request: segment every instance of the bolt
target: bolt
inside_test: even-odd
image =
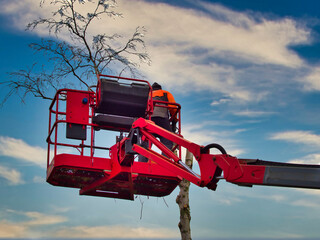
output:
[[[88,102],[88,99],[86,97],[82,99],[82,103],[85,104],[89,103]]]

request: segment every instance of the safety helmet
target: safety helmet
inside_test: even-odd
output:
[[[153,90],[158,90],[162,89],[161,85],[159,85],[156,81],[154,84],[153,82],[152,89]]]

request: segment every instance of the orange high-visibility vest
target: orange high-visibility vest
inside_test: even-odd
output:
[[[175,115],[177,111],[177,107],[174,105],[168,104],[169,108],[161,107],[154,107],[154,111],[152,115],[152,117],[156,117],[169,118],[168,109],[170,113],[170,116],[174,116],[173,120],[177,120],[177,116]],[[157,100],[164,101],[171,103],[175,103],[174,97],[173,96],[170,92],[160,89],[158,90],[156,90],[152,91],[152,96],[153,100]]]

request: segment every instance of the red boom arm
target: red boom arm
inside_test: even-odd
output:
[[[165,155],[161,155],[150,149],[146,149],[134,143],[132,145],[134,151],[152,160],[175,174],[180,178],[184,178],[201,187],[207,187],[210,189],[215,190],[217,182],[221,179],[225,179],[226,181],[240,185],[248,186],[257,185],[266,185],[292,187],[311,188],[320,189],[320,165],[314,165],[292,164],[284,163],[270,162],[258,160],[241,159],[228,155],[224,149],[219,144],[211,144],[205,147],[193,143],[156,125],[151,121],[140,118],[133,125],[133,129],[140,129],[141,136],[145,137],[160,149]],[[152,134],[160,135],[185,148],[192,152],[199,164],[200,170],[200,176],[183,164],[183,162],[167,148],[157,139]],[[217,148],[223,153],[218,155],[209,154],[209,148]]]

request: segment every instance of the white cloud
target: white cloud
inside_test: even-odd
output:
[[[259,111],[255,111],[246,110],[242,111],[237,111],[232,113],[237,116],[250,117],[259,117],[268,116],[276,114],[275,112]]]
[[[24,182],[22,179],[21,173],[18,171],[14,169],[13,169],[3,166],[0,165],[0,178],[2,178],[6,179],[9,183],[11,185],[16,185],[23,184]]]
[[[27,227],[22,225],[13,223],[3,220],[1,221],[0,222],[0,238],[22,238],[28,236],[29,236],[28,229]]]
[[[302,144],[310,146],[320,147],[320,135],[315,134],[310,131],[284,131],[286,132],[281,132],[272,134],[270,137],[271,140],[279,140],[296,143],[297,144]]]
[[[20,215],[28,219],[25,221],[14,222],[6,220],[5,219],[0,221],[0,238],[36,238],[55,237],[54,232],[48,234],[37,227],[40,227],[46,225],[54,225],[60,223],[66,222],[68,220],[65,217],[56,215],[49,215],[37,212],[26,212],[11,210],[10,209],[6,212],[11,214]]]
[[[219,5],[204,3],[206,10],[210,8],[211,14],[206,14],[200,11],[175,7],[165,4],[152,4],[141,1],[137,2],[127,1],[121,1],[120,5],[128,19],[132,20],[137,12],[130,10],[136,7],[141,11],[143,18],[137,19],[134,24],[150,26],[149,30],[151,39],[159,44],[173,45],[177,48],[175,54],[184,48],[202,47],[212,51],[218,54],[232,53],[238,57],[247,58],[250,62],[269,63],[293,67],[301,65],[302,61],[295,53],[289,50],[288,46],[296,44],[309,43],[308,35],[310,34],[308,30],[297,26],[296,22],[292,19],[270,20],[261,18],[257,21],[244,14],[229,10]],[[239,20],[246,24],[238,24]],[[165,14],[156,14],[160,12]],[[214,15],[220,15],[216,18]]]
[[[164,228],[157,228],[139,227],[117,226],[98,226],[94,227],[84,226],[78,226],[72,227],[64,228],[55,232],[55,236],[61,238],[107,238],[105,237],[112,238],[127,238],[132,239],[130,238],[140,239],[149,238],[147,239],[154,238],[178,238],[178,231]]]
[[[200,91],[204,90],[221,93],[228,98],[247,102],[259,99],[261,92],[266,93],[274,91],[265,88],[272,79],[278,79],[272,84],[279,84],[288,80],[275,76],[263,79],[260,75],[250,79],[246,79],[250,74],[250,70],[241,71],[234,65],[246,63],[250,65],[261,66],[261,70],[267,69],[270,64],[278,67],[277,72],[295,68],[295,71],[306,64],[290,47],[293,45],[310,44],[311,40],[311,30],[303,26],[293,19],[287,18],[270,19],[253,13],[248,14],[231,10],[220,5],[196,1],[197,9],[188,9],[163,3],[148,2],[140,0],[135,1],[125,0],[118,1],[119,11],[123,13],[124,18],[116,19],[102,19],[91,26],[90,32],[117,33],[127,36],[131,34],[137,26],[145,26],[148,30],[146,37],[146,42],[153,64],[149,67],[144,67],[141,71],[150,80],[165,83],[167,87],[185,92],[190,91]],[[22,1],[7,1],[1,11],[15,19],[15,26],[22,30],[27,22],[40,16],[47,17],[52,8],[50,6],[39,11],[37,2],[30,0]],[[45,29],[38,29],[36,33],[45,36]],[[88,9],[87,5],[81,5],[82,11]]]
[[[60,238],[64,239],[75,238],[83,239],[102,238],[133,238],[137,239],[152,238],[178,238],[178,232],[179,231],[165,228],[133,227],[123,226],[119,225],[101,226],[97,226],[93,227],[89,226],[75,226],[67,227],[53,226],[57,224],[67,222],[66,218],[62,216],[48,215],[37,212],[20,212],[12,210],[7,211],[12,213],[22,215],[30,219],[30,220],[19,222],[12,222],[5,220],[0,221],[0,238]],[[41,227],[45,225],[50,225],[51,230],[42,231]]]
[[[298,26],[294,20],[287,18],[276,20],[270,20],[263,18],[256,20],[248,14],[234,11],[231,10],[219,5],[200,2],[204,8],[210,11],[213,15],[222,20],[216,20],[218,28],[218,31],[215,30],[213,35],[217,35],[213,38],[220,43],[221,49],[238,53],[252,59],[254,61],[259,60],[264,63],[270,63],[289,66],[298,66],[302,64],[302,60],[294,52],[289,50],[288,46],[298,44],[309,43],[309,36],[310,32],[308,30]],[[291,59],[286,59],[287,56]]]
[[[317,68],[312,69],[311,73],[301,80],[304,84],[304,86],[305,90],[310,91],[320,91],[320,67],[315,67]]]
[[[68,212],[73,208],[69,207],[65,207],[55,206],[51,206],[51,207],[55,213],[64,213]]]
[[[257,186],[253,185],[253,188],[243,187],[237,186],[233,184],[226,182],[222,182],[217,184],[219,189],[223,188],[223,192],[211,192],[210,195],[213,200],[217,201],[221,204],[226,205],[242,205],[246,202],[251,199],[255,199],[260,202],[261,201],[277,203],[283,203],[288,204],[288,200],[290,197],[286,189],[282,189],[278,188],[274,190],[268,187],[264,186]]]
[[[31,226],[48,225],[52,225],[65,222],[67,221],[67,218],[63,216],[52,215],[48,215],[37,212],[25,212],[24,215],[29,218],[32,219],[23,223],[26,225]]]
[[[225,104],[231,101],[232,100],[225,98],[224,98],[217,100],[214,101],[209,105],[214,106],[222,104]]]
[[[315,209],[319,209],[320,207],[320,203],[317,201],[315,201],[311,199],[300,199],[298,200],[293,200],[291,204],[295,206],[301,207],[305,207]]]
[[[312,197],[313,198],[309,198],[309,202],[310,200],[311,199],[316,202],[319,202],[320,192],[319,190],[312,189],[308,189],[299,188],[295,189],[295,190],[306,195],[311,195]]]
[[[45,183],[46,181],[47,180],[43,177],[39,176],[34,176],[33,181],[35,183]]]
[[[243,154],[245,150],[238,147],[236,142],[234,139],[234,135],[242,131],[245,131],[243,130],[244,129],[227,132],[228,131],[222,132],[218,132],[211,129],[210,130],[204,129],[207,125],[207,123],[200,124],[199,122],[196,126],[194,125],[184,125],[183,127],[183,131],[182,133],[184,138],[190,141],[200,145],[205,145],[203,146],[213,143],[217,143],[223,146],[229,155],[230,154],[236,156]],[[223,139],[220,137],[224,135]]]
[[[288,162],[290,162],[290,163],[307,164],[320,164],[320,154],[310,154],[306,156],[298,159],[294,159]]]
[[[1,4],[0,14],[4,14],[9,17],[10,25],[21,31],[25,31],[27,24],[31,22],[39,17],[46,17],[51,15],[52,11],[52,7],[46,8],[40,8],[40,1],[28,0],[12,0]],[[39,31],[38,34],[44,36],[48,34],[48,32],[44,27],[39,27]]]
[[[33,226],[48,225],[52,225],[65,222],[67,221],[67,218],[63,216],[55,215],[49,215],[38,212],[29,212],[17,211],[9,209],[8,208],[7,212],[17,215],[20,215],[26,217],[28,220],[20,223],[25,226]]]
[[[298,27],[296,21],[289,19],[275,20],[261,19],[257,21],[251,19],[247,16],[230,10],[221,11],[221,6],[209,4],[211,11],[228,17],[223,21],[199,11],[174,7],[164,4],[148,4],[135,1],[125,5],[125,16],[133,20],[133,14],[141,15],[131,11],[135,5],[142,5],[137,9],[143,9],[143,20],[132,21],[139,25],[146,25],[148,29],[148,47],[153,63],[151,67],[143,70],[147,77],[152,80],[165,82],[170,87],[175,87],[176,91],[180,89],[184,91],[199,91],[208,90],[214,92],[219,92],[232,99],[240,100],[248,102],[258,99],[262,90],[254,91],[259,85],[271,80],[261,81],[260,76],[250,80],[256,84],[250,86],[250,81],[240,81],[241,73],[233,66],[234,62],[246,62],[250,64],[273,64],[284,67],[297,67],[302,66],[303,62],[298,55],[289,49],[290,45],[301,43],[308,43],[309,30]],[[246,26],[234,24],[238,18],[242,19],[246,18]],[[132,13],[126,12],[127,7]],[[157,14],[159,11],[166,14]],[[235,20],[229,22],[231,18]]]
[[[239,202],[243,202],[243,199],[242,199],[238,197],[234,197],[230,196],[226,197],[219,197],[217,198],[216,196],[212,198],[214,199],[214,200],[223,205],[232,206],[230,205],[241,203]]]
[[[11,157],[19,159],[44,167],[46,166],[47,152],[47,150],[40,147],[35,146],[31,146],[22,140],[9,137],[6,137],[0,136],[0,155],[5,156]]]

